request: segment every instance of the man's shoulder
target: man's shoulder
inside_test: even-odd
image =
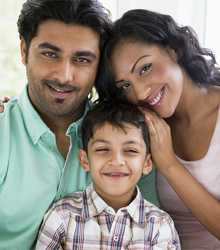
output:
[[[17,98],[13,98],[15,99],[9,101],[9,102],[4,104],[4,110],[1,114],[0,112],[0,117],[2,120],[4,116],[5,118],[7,115],[12,113],[14,109],[19,109],[18,103],[18,99]]]

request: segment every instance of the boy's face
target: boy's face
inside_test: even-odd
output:
[[[90,140],[88,144],[88,155],[81,149],[79,152],[79,157],[81,164],[86,171],[90,171],[93,179],[93,184],[96,191],[103,200],[106,201],[117,198],[121,198],[121,201],[127,199],[127,202],[130,203],[136,185],[142,174],[148,174],[152,168],[152,163],[150,154],[146,156],[146,145],[143,138],[141,130],[129,123],[124,123],[126,132],[118,127],[113,127],[110,123],[106,123],[101,128],[96,130],[93,137]]]

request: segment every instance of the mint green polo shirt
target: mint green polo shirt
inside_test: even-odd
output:
[[[81,133],[81,125],[83,117],[76,122],[70,125],[66,133],[70,138],[71,145],[66,160],[61,155],[57,148],[55,136],[42,120],[31,104],[27,92],[27,85],[19,97],[11,101],[5,105],[5,111],[0,116],[0,250],[26,250],[31,249],[37,235],[43,217],[51,203],[73,192],[85,190],[92,180],[90,173],[85,172],[78,162],[78,149],[82,148]],[[159,206],[159,202],[156,190],[155,167],[148,176],[143,176],[138,184],[144,197],[153,203]],[[92,104],[86,99],[85,113],[90,109]]]

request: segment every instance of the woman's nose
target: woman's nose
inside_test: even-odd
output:
[[[137,83],[139,84],[135,84],[134,82],[133,86],[133,90],[135,94],[137,100],[140,101],[145,100],[148,96],[150,92],[151,88],[151,86],[147,86],[143,84]]]

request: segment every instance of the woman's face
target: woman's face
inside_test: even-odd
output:
[[[170,117],[174,112],[179,102],[182,91],[184,75],[183,74],[183,68],[177,63],[177,56],[174,50],[168,47],[164,48],[161,48],[157,46],[151,46],[138,43],[120,42],[115,48],[110,58],[110,62],[113,70],[114,76],[115,86],[122,91],[127,100],[137,105],[146,106],[155,111],[162,117],[165,118]]]

